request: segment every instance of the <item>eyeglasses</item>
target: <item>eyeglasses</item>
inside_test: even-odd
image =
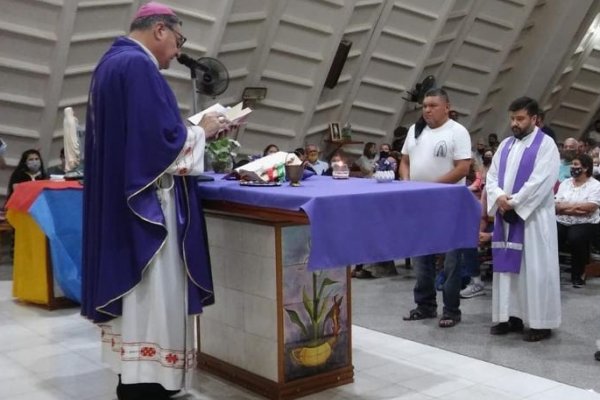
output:
[[[177,31],[171,27],[167,25],[165,25],[165,27],[174,33],[176,37],[176,44],[177,48],[182,48],[182,47],[187,40],[187,38]]]

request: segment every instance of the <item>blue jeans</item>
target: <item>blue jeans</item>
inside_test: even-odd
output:
[[[463,249],[459,249],[459,258],[461,266],[461,277],[465,277],[469,278],[473,277],[477,277],[480,275],[479,254],[477,248],[467,248]]]
[[[437,305],[435,283],[436,272],[435,267],[435,255],[427,255],[412,258],[411,260],[416,276],[416,283],[414,289],[414,299],[418,309],[428,312],[432,312],[437,311]],[[446,276],[446,280],[443,287],[443,315],[452,316],[460,316],[461,312],[459,308],[460,302],[461,278],[458,266],[459,249],[445,253],[444,268],[444,272]]]

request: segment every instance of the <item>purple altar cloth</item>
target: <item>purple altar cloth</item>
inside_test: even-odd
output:
[[[465,186],[419,182],[400,182],[379,183],[372,179],[351,178],[347,180],[335,180],[330,177],[315,176],[301,182],[301,187],[291,187],[286,183],[278,187],[256,187],[240,186],[238,181],[221,180],[222,175],[215,175],[215,181],[198,183],[200,196],[203,200],[220,200],[255,206],[305,212],[310,222],[311,238],[311,247],[308,264],[310,270],[345,266],[350,264],[367,263],[445,252],[452,249],[477,247],[479,223],[481,212],[479,203]]]

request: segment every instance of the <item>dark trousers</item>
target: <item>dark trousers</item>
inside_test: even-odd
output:
[[[459,263],[461,266],[461,278],[480,277],[480,272],[479,255],[478,248],[466,248],[464,249],[460,249],[458,255],[459,259]]]
[[[416,284],[413,291],[415,302],[419,308],[428,311],[435,311],[437,308],[435,281],[436,272],[435,267],[435,255],[429,255],[411,258],[411,260],[416,276]],[[444,271],[446,276],[446,280],[443,287],[443,298],[444,306],[443,311],[444,315],[453,316],[460,316],[461,312],[459,308],[460,302],[461,277],[458,265],[458,260],[459,250],[454,250],[445,254],[444,265]]]
[[[589,263],[590,247],[592,241],[598,233],[598,228],[596,224],[586,224],[564,225],[558,222],[558,238],[559,248],[564,250],[568,246],[571,256],[571,276],[572,280],[580,280],[585,270],[585,266]]]

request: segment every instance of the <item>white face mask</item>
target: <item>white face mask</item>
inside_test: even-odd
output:
[[[37,173],[40,170],[41,166],[41,161],[39,160],[28,160],[26,163],[28,170],[33,173]]]

